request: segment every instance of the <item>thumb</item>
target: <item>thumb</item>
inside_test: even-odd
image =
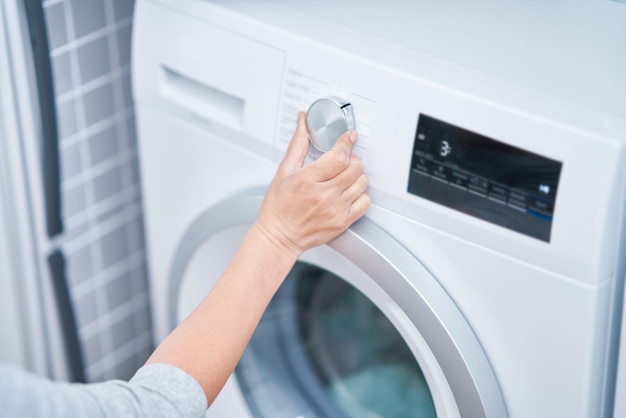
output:
[[[306,112],[299,112],[298,117],[296,130],[280,165],[277,172],[277,177],[283,177],[293,173],[302,167],[308,152],[309,146],[308,134],[306,127]]]
[[[333,178],[346,169],[350,164],[353,146],[357,138],[357,131],[347,131],[339,137],[331,149],[320,157],[316,162],[311,165],[316,165],[315,174],[316,180],[321,181],[325,181]]]

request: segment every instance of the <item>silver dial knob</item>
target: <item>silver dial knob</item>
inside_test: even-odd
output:
[[[306,119],[306,124],[311,144],[319,151],[324,152],[330,150],[340,136],[348,130],[355,130],[355,125],[352,105],[348,102],[342,99],[335,97],[327,97],[316,101],[308,108]]]

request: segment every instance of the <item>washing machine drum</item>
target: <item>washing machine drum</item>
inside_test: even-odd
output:
[[[346,417],[353,418],[384,417],[388,418],[421,417],[427,418],[436,416],[433,399],[423,373],[406,343],[385,315],[363,294],[341,278],[320,268],[300,262],[292,271],[271,302],[236,369],[237,379],[250,408],[256,417]]]

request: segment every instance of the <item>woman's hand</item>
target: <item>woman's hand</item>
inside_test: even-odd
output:
[[[266,194],[261,210],[254,227],[259,229],[264,236],[279,248],[288,250],[297,256],[307,249],[326,243],[339,235],[364,214],[371,204],[371,200],[366,193],[368,179],[363,173],[363,165],[360,159],[351,152],[357,137],[356,131],[348,131],[339,138],[333,148],[324,154],[316,161],[303,167],[304,160],[308,152],[309,143],[305,123],[305,113],[300,111],[297,128],[283,160]]]
[[[147,363],[167,363],[186,371],[200,384],[210,406],[232,372],[269,302],[299,256],[304,250],[327,242],[346,230],[353,222],[364,214],[371,202],[365,191],[368,183],[360,160],[351,153],[357,133],[348,132],[340,137],[335,146],[315,162],[302,167],[309,147],[303,112],[298,117],[298,126],[288,150],[267,192],[258,217],[220,278],[204,300],[155,350]]]

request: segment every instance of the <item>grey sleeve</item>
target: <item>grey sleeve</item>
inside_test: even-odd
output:
[[[200,385],[188,374],[174,366],[163,364],[150,364],[141,368],[129,382],[114,380],[102,383],[78,384],[55,382],[30,374],[13,367],[0,365],[0,418],[34,417],[58,418],[85,417],[103,418],[124,417],[177,417],[202,418],[207,408],[206,398]]]

